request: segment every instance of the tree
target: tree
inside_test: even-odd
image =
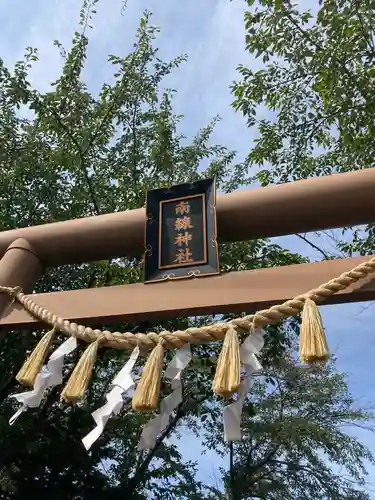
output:
[[[351,0],[316,2],[305,12],[296,2],[261,0],[257,3],[246,0],[249,8],[245,14],[246,47],[250,54],[264,63],[261,68],[254,70],[242,65],[239,67],[240,81],[233,83],[234,108],[243,113],[249,126],[254,128],[258,135],[247,158],[248,165],[260,167],[252,180],[264,186],[371,166],[373,156],[373,59],[374,49],[373,22],[375,3]],[[257,392],[250,401],[251,408],[258,407],[255,416],[246,414],[246,431],[250,431],[251,446],[234,446],[232,472],[227,476],[228,489],[232,490],[234,498],[369,498],[363,491],[357,491],[351,480],[358,481],[363,465],[362,458],[367,453],[342,432],[341,426],[348,416],[348,420],[358,420],[352,408],[353,400],[348,395],[342,375],[334,373],[331,366],[318,372],[306,372],[290,362],[280,365],[276,374],[276,392],[258,401],[258,394],[267,395],[275,376],[269,378],[269,382],[258,382]],[[351,242],[338,242],[338,247],[350,254],[355,251],[365,254],[374,248],[373,226],[368,226],[364,232],[353,231]],[[351,478],[349,481],[335,474],[331,466],[336,461],[347,460],[348,447],[352,450],[352,461],[340,466],[348,467]],[[281,405],[282,415],[274,417],[275,407],[279,411]],[[315,409],[310,412],[308,401],[312,402]],[[316,400],[322,410],[317,413]],[[364,486],[359,479],[358,490]],[[284,431],[287,429],[288,440],[286,442]],[[290,373],[294,384],[289,384]],[[258,415],[262,415],[263,421],[259,422]],[[237,485],[243,485],[238,492]]]
[[[248,165],[264,166],[256,175],[256,181],[264,185],[369,167],[373,165],[374,151],[374,111],[375,3],[370,0],[336,0],[316,1],[309,4],[310,9],[305,11],[298,2],[261,0],[255,4],[253,0],[246,0],[249,8],[245,15],[246,48],[255,57],[263,61],[263,67],[257,71],[242,65],[238,68],[242,79],[232,86],[235,98],[234,106],[246,116],[249,126],[256,126],[258,137],[248,157]],[[343,243],[339,246],[348,253],[358,251],[364,255],[374,250],[374,226],[370,225],[363,231],[355,231],[351,243]],[[261,118],[264,107],[272,117]]]
[[[373,416],[359,408],[349,394],[344,375],[336,372],[333,362],[323,366],[308,368],[296,365],[292,351],[257,377],[245,404],[242,428],[244,439],[231,447],[231,469],[224,474],[225,485],[233,500],[260,498],[269,500],[307,499],[371,499],[370,495],[364,491],[366,470],[366,460],[374,464],[374,458],[365,446],[346,433],[347,426],[353,424],[366,427]],[[222,429],[212,418],[205,421],[205,437],[207,446],[222,454],[225,450],[222,438]],[[337,472],[332,470],[333,463]]]

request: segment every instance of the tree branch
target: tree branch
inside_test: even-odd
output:
[[[368,47],[373,60],[375,57],[375,50],[370,36],[367,36],[366,30],[363,21],[362,16],[359,11],[360,7],[360,3],[358,0],[354,0],[354,5],[356,13],[357,16],[362,29],[363,34],[363,38],[364,38]]]
[[[229,444],[229,464],[230,484],[230,488],[231,500],[237,500],[238,496],[237,495],[237,491],[235,479],[236,473],[235,475],[234,464],[234,450],[233,444],[232,440]]]
[[[318,251],[326,260],[331,260],[331,258],[326,252],[316,245],[309,240],[304,236],[299,234],[294,235],[301,239],[308,244],[314,249]]]
[[[176,427],[178,422],[191,410],[196,407],[208,397],[205,393],[204,395],[196,399],[188,401],[187,403],[181,403],[176,412],[175,416],[170,421],[168,425],[158,438],[153,449],[149,450],[143,461],[132,476],[127,483],[121,485],[121,489],[125,488],[128,495],[134,494],[138,486],[141,479],[145,474],[153,458],[163,442],[171,433]]]
[[[83,152],[79,143],[69,128],[65,124],[62,120],[59,115],[53,107],[51,107],[51,110],[60,127],[63,129],[75,146],[80,159],[80,163],[81,169],[84,175],[85,181],[86,181],[91,199],[96,215],[101,215],[101,213],[90,178],[88,172],[85,162],[85,152]]]
[[[302,35],[305,39],[309,41],[312,45],[320,51],[324,52],[324,47],[320,43],[313,39],[307,31],[302,28],[299,24],[288,11],[284,6],[283,10],[286,17]],[[340,58],[336,57],[336,59],[339,63],[344,71],[357,88],[365,100],[367,100],[369,96],[365,91],[357,86],[356,82],[353,78],[353,76],[346,66],[344,61]]]

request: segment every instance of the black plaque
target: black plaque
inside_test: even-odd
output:
[[[219,273],[219,263],[216,224],[216,202],[215,183],[214,179],[205,179],[191,183],[183,184],[164,189],[151,190],[147,192],[146,203],[146,211],[147,215],[145,237],[144,272],[144,282],[151,282],[187,278],[197,276],[205,276]]]

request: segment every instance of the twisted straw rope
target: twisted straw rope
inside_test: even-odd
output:
[[[63,334],[67,336],[74,336],[87,342],[91,342],[104,337],[103,346],[119,349],[133,349],[137,344],[143,351],[152,350],[160,341],[165,349],[173,349],[182,347],[185,343],[198,344],[223,339],[230,325],[234,325],[237,330],[248,332],[254,327],[259,327],[278,323],[285,318],[296,316],[302,311],[305,301],[308,297],[316,303],[323,302],[336,293],[365,278],[375,272],[375,256],[368,261],[363,263],[318,287],[283,303],[241,318],[237,318],[225,323],[218,323],[206,326],[189,328],[183,331],[179,330],[172,332],[166,330],[159,333],[153,332],[144,333],[118,332],[112,332],[105,330],[94,329],[63,319],[37,304],[18,287],[12,287],[0,286],[0,291],[13,297],[33,316],[43,322],[55,327]]]

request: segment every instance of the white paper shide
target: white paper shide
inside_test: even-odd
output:
[[[109,419],[113,415],[118,415],[123,407],[124,401],[124,395],[130,390],[134,388],[135,383],[132,377],[132,371],[139,355],[139,348],[137,345],[133,350],[128,361],[113,380],[111,385],[114,386],[110,392],[106,396],[106,403],[91,414],[97,426],[81,440],[87,451],[89,450],[93,444],[101,435]]]
[[[166,428],[173,412],[182,401],[182,389],[181,376],[182,372],[188,365],[191,359],[191,353],[190,344],[186,344],[181,348],[179,349],[167,367],[165,373],[165,377],[171,380],[172,393],[165,397],[162,401],[160,407],[160,414],[158,415],[147,424],[144,426],[138,447],[142,450],[151,449],[155,446],[158,435]]]
[[[51,355],[47,364],[42,367],[35,380],[33,390],[9,396],[23,404],[18,411],[10,418],[9,423],[11,426],[21,414],[29,408],[34,408],[39,406],[43,397],[45,390],[53,387],[62,384],[63,380],[63,369],[64,357],[74,351],[77,347],[77,339],[72,336],[60,345]]]
[[[264,345],[264,330],[257,330],[247,337],[240,349],[240,356],[241,362],[246,373],[241,382],[238,393],[238,397],[236,401],[225,407],[223,412],[224,434],[225,442],[241,440],[241,416],[244,403],[246,396],[250,389],[252,383],[252,379],[251,375],[261,370],[262,367],[256,356],[260,352]]]

